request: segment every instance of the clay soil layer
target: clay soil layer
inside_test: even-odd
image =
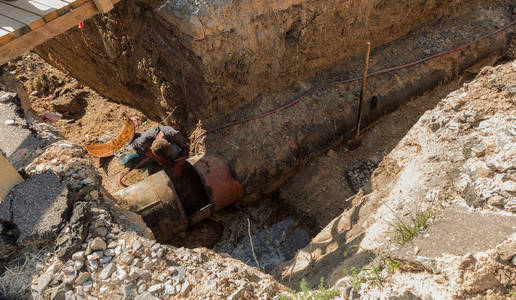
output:
[[[258,96],[281,90],[300,80],[309,80],[337,65],[347,64],[354,57],[361,57],[367,41],[371,41],[374,49],[393,42],[419,27],[458,16],[480,7],[496,6],[510,1],[450,0],[405,0],[401,1],[371,0],[351,1],[347,0],[329,1],[290,0],[202,1],[185,0],[175,1],[147,1],[129,0],[117,4],[114,10],[85,22],[83,29],[76,28],[38,47],[35,51],[47,61],[57,67],[66,70],[72,75],[110,99],[137,107],[155,120],[163,120],[173,111],[177,122],[191,129],[200,119],[207,125],[219,122],[229,113],[254,102]]]

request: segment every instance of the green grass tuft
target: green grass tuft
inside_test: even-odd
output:
[[[417,212],[416,214],[411,216],[408,220],[404,221],[399,217],[392,225],[397,236],[399,245],[403,245],[412,240],[414,236],[423,231],[427,228],[428,223],[431,218],[436,215],[435,210],[431,209],[426,210]]]

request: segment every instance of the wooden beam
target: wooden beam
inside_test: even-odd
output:
[[[5,197],[8,193],[12,187],[19,183],[23,182],[22,178],[14,168],[7,160],[4,156],[0,154],[0,168],[3,172],[0,172],[0,202],[2,202]]]
[[[7,43],[13,39],[14,37],[15,36],[11,33],[2,29],[0,29],[0,46],[1,46]]]
[[[81,6],[62,16],[54,20],[35,30],[31,31],[24,35],[11,41],[3,46],[0,46],[0,65],[1,65],[21,55],[35,47],[75,26],[79,23],[99,13],[94,3],[88,2]]]
[[[93,0],[98,9],[101,13],[105,13],[111,10],[114,6],[111,0]]]
[[[3,15],[9,17],[27,25],[28,25],[31,30],[34,30],[46,23],[41,16],[20,9],[6,4],[1,2],[0,3],[0,15]]]

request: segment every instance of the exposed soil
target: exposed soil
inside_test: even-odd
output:
[[[254,1],[202,1],[184,0],[172,1],[156,0],[148,1],[130,0],[116,5],[115,9],[85,22],[82,29],[75,28],[37,47],[37,53],[56,66],[67,70],[77,78],[111,99],[138,107],[156,120],[162,120],[176,108],[174,115],[187,130],[192,129],[200,119],[207,127],[224,120],[226,114],[250,106],[260,107],[259,98],[264,95],[274,94],[301,80],[310,80],[336,66],[346,65],[357,56],[361,58],[366,41],[371,41],[374,49],[387,45],[418,28],[451,19],[479,8],[504,6],[511,1],[450,0],[354,1],[264,0]],[[437,39],[452,39],[466,28],[460,30],[439,32]],[[483,17],[477,16],[471,19],[483,22]],[[409,55],[399,50],[398,56]],[[497,16],[503,18],[503,13]]]
[[[355,179],[359,176],[347,174],[352,170],[367,162],[377,165],[382,161],[406,134],[409,129],[413,126],[424,112],[431,109],[447,94],[460,86],[462,80],[458,79],[447,84],[441,85],[404,105],[394,112],[379,120],[363,133],[361,146],[351,151],[346,145],[330,150],[323,156],[312,161],[298,172],[281,187],[279,194],[281,200],[314,217],[321,228],[354,204],[353,198],[355,194],[354,187],[350,182],[350,177]],[[371,193],[370,173],[363,176],[368,179],[360,187],[364,193]]]
[[[48,122],[66,139],[81,145],[105,142],[117,136],[121,131],[125,123],[125,114],[134,120],[136,127],[136,132],[140,133],[151,127],[157,126],[157,123],[149,119],[139,110],[106,99],[90,88],[80,83],[73,77],[51,66],[35,54],[29,54],[8,64],[5,69],[16,76],[24,86],[29,96],[32,109],[28,115],[42,121],[42,115],[49,113],[61,113],[63,118],[55,122]],[[103,179],[103,185],[111,194],[122,188],[118,182],[120,175],[127,169],[115,158],[100,159],[91,156],[89,157],[98,169]],[[147,172],[139,170],[135,170],[125,178],[124,183],[131,184],[141,180]],[[82,99],[75,104],[80,106],[75,113],[70,114],[70,104],[62,108],[58,105],[66,102],[75,97]]]

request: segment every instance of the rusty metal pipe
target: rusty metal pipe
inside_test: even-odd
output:
[[[214,212],[241,200],[243,196],[243,186],[233,178],[228,168],[221,159],[211,156],[195,156],[186,160],[182,175],[174,179],[168,174],[169,170],[161,171],[150,176],[139,182],[119,191],[113,195],[122,203],[125,203],[129,209],[141,215],[143,219],[159,241],[166,242],[173,239],[174,235],[185,230],[190,226],[208,217]]]

